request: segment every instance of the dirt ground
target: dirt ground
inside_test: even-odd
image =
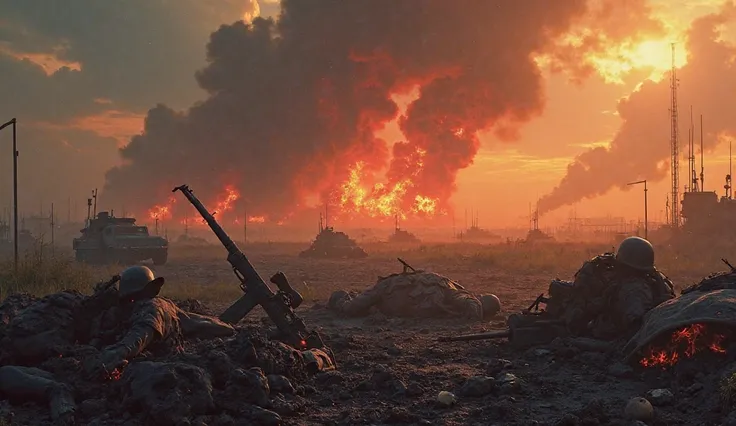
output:
[[[559,339],[549,345],[515,351],[505,340],[447,343],[436,342],[439,336],[485,331],[504,327],[506,317],[528,306],[538,294],[545,292],[552,278],[569,279],[586,258],[601,251],[601,247],[524,250],[508,247],[486,252],[475,247],[454,248],[368,249],[370,256],[360,260],[315,260],[298,258],[299,245],[265,244],[245,248],[246,253],[263,278],[282,270],[307,301],[296,311],[310,327],[319,330],[336,355],[339,370],[311,377],[298,409],[280,412],[284,424],[305,425],[412,424],[459,425],[573,425],[636,424],[624,419],[623,410],[628,400],[657,389],[667,389],[650,399],[655,406],[655,417],[648,425],[699,425],[736,424],[736,414],[722,407],[717,392],[725,372],[736,369],[732,355],[680,364],[670,371],[633,369],[620,363],[618,354],[582,350]],[[350,321],[336,317],[324,309],[325,302],[334,289],[361,290],[373,285],[378,277],[402,270],[395,257],[399,256],[418,269],[430,270],[448,276],[475,292],[492,292],[502,300],[503,311],[490,323],[465,323],[458,321],[390,319],[378,314]],[[167,265],[151,266],[157,275],[167,277],[163,295],[177,299],[197,298],[217,315],[241,294],[221,246],[201,249],[172,249]],[[684,259],[662,259],[664,265],[680,265],[667,273],[679,288],[689,285],[710,272],[724,269],[718,258],[692,266],[684,265]],[[259,326],[268,323],[262,310],[256,309],[243,322],[243,326]],[[458,402],[446,407],[436,401],[439,391],[455,393]],[[99,269],[100,279],[112,269]]]
[[[622,415],[625,404],[631,397],[644,396],[652,389],[668,389],[673,395],[655,408],[657,418],[650,424],[719,424],[725,416],[714,393],[721,369],[728,359],[714,359],[712,373],[698,367],[698,373],[631,370],[619,363],[617,355],[583,351],[569,347],[560,341],[548,346],[521,351],[510,348],[506,340],[448,343],[437,343],[437,336],[484,331],[504,327],[507,316],[527,307],[538,294],[545,292],[551,278],[569,279],[588,256],[560,255],[562,261],[549,265],[538,262],[503,262],[503,255],[476,255],[471,248],[449,255],[418,250],[399,252],[394,250],[374,251],[368,258],[359,260],[309,260],[296,257],[297,247],[272,247],[250,250],[251,261],[265,278],[277,270],[284,271],[296,287],[310,299],[298,311],[311,327],[319,329],[337,357],[340,372],[315,378],[316,393],[303,413],[284,419],[289,424],[489,424],[510,425],[554,424],[627,424]],[[503,311],[490,323],[390,319],[378,314],[363,319],[349,320],[337,318],[324,309],[323,303],[335,289],[363,289],[373,284],[378,276],[400,271],[401,266],[396,260],[397,254],[415,267],[433,271],[451,277],[473,291],[495,293],[503,302]],[[179,282],[216,288],[235,282],[219,247],[202,251],[181,253],[165,266],[155,267],[156,273],[167,277],[168,290],[175,296]],[[703,278],[705,268],[723,269],[717,260],[709,264],[668,273],[679,288]],[[457,403],[449,408],[437,403],[438,392],[445,390],[457,394]],[[207,304],[217,313],[227,306],[226,300],[210,300]],[[263,312],[253,312],[244,322],[258,324]],[[702,402],[706,393],[716,400]],[[534,251],[516,257],[536,256]]]

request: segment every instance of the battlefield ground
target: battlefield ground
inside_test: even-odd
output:
[[[357,260],[316,260],[297,257],[309,244],[255,243],[241,247],[264,278],[282,270],[306,299],[297,312],[311,328],[319,330],[339,361],[337,372],[319,374],[298,385],[305,391],[279,412],[284,424],[309,425],[410,424],[464,425],[618,425],[641,424],[625,418],[623,409],[631,398],[648,396],[654,407],[654,418],[645,423],[652,425],[736,424],[736,413],[723,401],[725,373],[736,369],[733,356],[695,360],[669,370],[634,368],[622,364],[615,353],[592,351],[567,345],[562,341],[526,350],[514,350],[505,339],[450,343],[437,343],[438,336],[487,331],[504,327],[506,317],[527,307],[556,278],[569,279],[587,258],[612,249],[611,245],[553,244],[534,246],[510,245],[439,244],[396,247],[380,244],[363,246],[370,256]],[[387,318],[378,313],[365,318],[345,320],[331,315],[324,307],[333,290],[363,290],[374,284],[378,277],[401,271],[399,256],[415,267],[446,275],[474,292],[492,292],[502,300],[503,311],[489,323],[465,323],[454,320],[414,320]],[[162,295],[176,300],[197,299],[213,314],[218,314],[242,294],[226,259],[223,247],[213,246],[195,248],[171,247],[168,264],[149,267],[167,280]],[[71,256],[58,249],[53,256],[36,252],[23,257],[18,275],[13,274],[10,262],[0,263],[0,300],[19,290],[41,296],[67,287],[89,294],[93,284],[119,271],[117,267],[93,267],[72,263]],[[718,253],[693,257],[664,250],[658,252],[657,264],[680,289],[725,268]],[[242,322],[259,327],[268,322],[259,308]],[[457,397],[455,404],[443,405],[437,401],[440,391],[450,391]],[[20,412],[46,409],[35,406],[9,407],[2,401],[3,407]]]

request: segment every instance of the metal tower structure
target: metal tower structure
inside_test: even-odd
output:
[[[679,174],[679,164],[678,115],[677,94],[678,80],[676,75],[675,56],[675,43],[672,43],[672,66],[670,80],[671,78],[671,105],[670,109],[671,121],[671,176],[672,190],[671,195],[672,203],[670,211],[670,224],[675,228],[679,228],[680,222]]]

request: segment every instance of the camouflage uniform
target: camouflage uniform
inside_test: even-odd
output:
[[[675,297],[672,283],[664,274],[653,268],[649,271],[636,270],[620,263],[613,253],[606,253],[587,261],[576,274],[562,312],[562,318],[572,331],[579,334],[589,333],[598,338],[611,338],[637,330],[645,314],[660,303]]]
[[[446,277],[428,272],[418,271],[392,275],[378,280],[377,284],[373,287],[354,297],[350,296],[345,292],[335,292],[330,299],[329,308],[345,315],[354,317],[367,315],[373,307],[386,315],[393,317],[419,317],[423,318],[442,317],[460,317],[479,320],[483,318],[482,304],[479,298],[466,290],[462,286]]]
[[[123,272],[119,293],[121,299],[128,301],[121,308],[121,315],[124,319],[121,324],[122,334],[115,343],[105,348],[98,358],[89,363],[88,371],[93,374],[101,366],[109,372],[146,350],[158,355],[180,348],[182,337],[205,338],[222,337],[234,334],[234,328],[218,319],[183,311],[170,300],[157,296],[164,281],[161,277],[154,279],[150,269],[140,266],[134,266]],[[126,281],[126,273],[132,276]]]

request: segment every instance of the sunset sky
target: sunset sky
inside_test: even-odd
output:
[[[676,60],[680,73],[681,190],[688,182],[686,153],[691,104],[696,124],[698,174],[700,170],[699,121],[703,114],[705,141],[705,189],[723,193],[730,139],[736,139],[736,7],[722,0],[589,0],[560,0],[560,11],[540,11],[540,0],[523,0],[517,3],[530,7],[515,28],[489,22],[487,40],[479,17],[475,44],[459,36],[455,47],[447,38],[480,1],[461,0],[458,13],[436,27],[430,18],[417,18],[416,39],[406,37],[386,19],[384,33],[377,36],[351,25],[350,19],[361,19],[360,7],[346,6],[345,23],[320,11],[320,0],[289,0],[291,20],[282,26],[298,34],[313,34],[314,43],[343,31],[358,45],[340,59],[360,64],[353,70],[326,54],[312,64],[304,52],[312,52],[283,29],[288,45],[276,54],[259,45],[264,34],[230,24],[258,16],[278,19],[281,8],[276,0],[136,0],[123,3],[88,0],[30,2],[0,0],[0,122],[18,117],[21,210],[34,213],[54,201],[64,213],[70,196],[82,217],[89,189],[101,188],[101,203],[146,215],[155,204],[166,204],[171,182],[195,185],[213,175],[220,189],[233,184],[243,195],[253,193],[254,215],[279,210],[281,220],[305,205],[319,204],[319,194],[308,193],[312,186],[321,192],[342,187],[353,167],[340,163],[366,160],[367,169],[389,166],[372,162],[383,153],[364,132],[389,114],[388,104],[370,104],[371,117],[354,105],[373,101],[372,95],[341,94],[341,69],[365,79],[355,90],[388,84],[402,113],[431,79],[451,78],[450,84],[421,92],[436,97],[451,114],[431,125],[429,100],[414,110],[425,117],[408,120],[412,153],[433,168],[444,158],[457,162],[445,172],[416,175],[418,194],[454,208],[459,217],[465,209],[478,209],[481,227],[527,226],[529,204],[545,199],[540,226],[551,226],[575,212],[578,217],[610,215],[635,219],[643,216],[642,187],[622,191],[616,187],[640,179],[649,179],[650,220],[662,220],[669,188],[669,94],[670,42],[676,42]],[[309,101],[302,94],[292,105],[287,90],[306,91],[304,81],[328,82],[312,89],[340,123],[325,121],[330,130],[316,129],[298,109]],[[275,155],[262,145],[269,136],[295,141],[303,128],[306,144],[326,144],[314,152],[295,147],[295,156],[313,164],[289,163],[282,166],[295,173],[287,179],[267,163],[290,148],[274,142]],[[0,132],[0,210],[11,207],[10,131]],[[456,136],[471,151],[434,153],[431,129],[444,126],[444,120],[457,120]],[[437,43],[448,50],[432,55],[398,58],[398,53],[416,43]],[[261,185],[286,188],[279,196],[258,195],[245,184],[257,172],[264,176]],[[405,139],[396,119],[374,134],[390,143]],[[149,123],[144,136],[124,154],[132,167],[109,170],[123,163],[119,150],[143,129],[147,114]],[[549,25],[548,37],[541,41],[525,36],[523,25]],[[253,134],[239,133],[240,114],[254,116]],[[212,66],[194,76],[207,65],[206,46],[219,25],[230,25],[213,37]],[[478,153],[473,155],[473,138],[462,134],[465,128],[480,128]],[[321,19],[334,25],[320,33],[306,26]],[[271,128],[256,125],[279,113],[282,124]],[[344,120],[351,121],[348,108],[356,108],[356,129],[344,129]],[[464,104],[486,103],[480,94],[505,100],[471,108]],[[440,2],[426,0],[438,15],[447,14]],[[355,138],[355,142],[317,141],[320,137]],[[218,98],[188,113],[187,108],[210,97]],[[421,32],[436,31],[441,35],[422,42]],[[270,105],[253,103],[272,95],[277,100]],[[296,66],[303,67],[298,81],[289,77]],[[494,11],[478,5],[478,16]],[[400,10],[394,15],[405,18],[412,11]],[[529,70],[518,68],[530,56]],[[328,69],[330,79],[317,76]],[[515,55],[527,48],[531,55]]]

